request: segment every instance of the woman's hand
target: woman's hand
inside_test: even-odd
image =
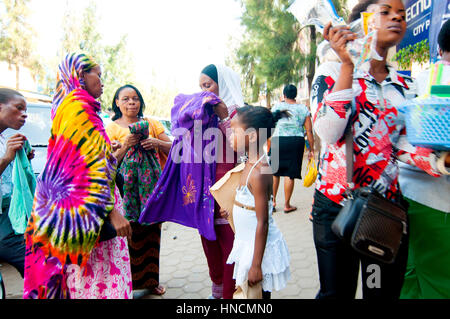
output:
[[[145,149],[144,150],[148,151],[150,150],[159,148],[160,144],[160,143],[159,139],[149,137],[149,138],[140,142],[141,146]]]
[[[357,39],[357,35],[353,32],[349,30],[351,28],[348,26],[342,26],[330,27],[331,23],[326,26],[328,27],[327,32],[327,37],[330,43],[331,48],[334,50],[344,65],[345,64],[353,65],[353,62],[350,56],[346,47],[347,42]],[[324,33],[325,35],[325,28]]]
[[[224,209],[220,209],[220,214],[222,218],[228,219],[229,217],[229,213],[225,210]]]
[[[114,208],[109,215],[111,223],[116,230],[117,234],[117,236],[122,237],[127,237],[129,241],[130,240],[131,240],[132,231],[130,223],[127,219],[123,216]]]
[[[310,150],[309,149],[308,156],[308,160],[314,159],[314,152]]]
[[[35,155],[35,151],[36,150],[32,149],[31,150],[27,155],[28,160],[31,161],[33,158],[34,160]]]
[[[130,147],[132,147],[138,144],[140,140],[140,135],[136,134],[130,134],[128,135],[127,135],[124,141],[124,143],[123,145],[127,151]]]
[[[16,155],[16,152],[22,148],[26,139],[25,135],[20,134],[16,134],[9,138],[9,139],[6,144],[6,151],[3,157],[4,159],[8,164],[14,160]]]
[[[323,32],[323,36],[325,40],[330,41],[329,37],[329,33],[332,27],[332,23],[330,21],[329,23],[325,25]]]
[[[249,286],[253,286],[257,284],[259,282],[263,280],[262,270],[260,266],[252,266],[249,271],[248,276],[248,280]]]
[[[115,140],[111,142],[111,144],[113,152],[115,152],[122,147],[122,145],[119,141]]]
[[[228,109],[224,102],[222,100],[220,103],[216,104],[213,108],[215,114],[222,120],[228,117],[229,116]]]

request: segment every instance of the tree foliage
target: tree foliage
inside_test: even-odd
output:
[[[348,9],[347,2],[347,0],[332,0],[332,2],[336,10],[337,14],[343,18],[346,22],[350,13]]]
[[[412,62],[416,62],[420,65],[427,63],[430,59],[430,51],[429,44],[427,39],[426,39],[412,45],[408,45],[408,46],[398,51],[392,59],[397,62],[399,67],[403,70],[407,70],[411,68]]]
[[[88,6],[84,9],[81,19],[68,7],[63,22],[63,34],[59,62],[67,53],[74,52],[84,52],[90,56],[101,65],[102,71],[102,81],[104,85],[104,92],[101,99],[103,109],[107,109],[111,107],[111,103],[116,89],[125,84],[134,82],[132,59],[126,49],[128,36],[124,35],[118,39],[117,43],[111,45],[102,43],[102,36],[98,30],[98,24],[99,18],[95,3],[91,1]]]
[[[10,67],[14,66],[16,71],[16,89],[20,89],[20,68],[25,67],[30,69],[33,76],[39,75],[42,71],[42,67],[38,60],[34,54],[34,46],[33,39],[35,35],[34,31],[27,21],[29,14],[29,10],[27,6],[29,0],[3,0],[4,10],[0,17],[0,60],[7,62]]]
[[[302,53],[296,47],[300,25],[293,15],[286,9],[292,4],[293,0],[241,0],[244,11],[241,18],[241,23],[245,28],[245,35],[236,53],[236,60],[244,75],[244,82],[247,89],[243,91],[247,99],[255,102],[261,94],[266,96],[267,104],[270,108],[271,102],[271,95],[274,90],[287,83],[299,81],[302,58]]]
[[[63,57],[70,52],[84,52],[90,56],[102,66],[102,81],[104,85],[104,92],[101,98],[102,106],[103,110],[110,110],[112,106],[112,101],[115,91],[121,86],[128,84],[133,84],[139,89],[145,99],[146,107],[145,115],[152,115],[164,117],[170,117],[170,110],[177,90],[166,85],[165,87],[156,86],[155,83],[160,84],[153,74],[149,74],[148,81],[151,85],[145,85],[138,83],[134,75],[134,65],[127,47],[127,34],[118,38],[116,44],[104,44],[102,35],[99,31],[98,25],[100,20],[95,3],[92,0],[80,16],[69,7],[67,7],[64,17],[62,26],[63,32],[60,51],[57,58],[51,62],[54,66],[49,76],[52,77],[48,82],[51,88],[50,92],[53,91],[57,66]]]
[[[243,11],[241,23],[245,28],[245,35],[236,53],[236,62],[240,67],[245,81],[244,96],[251,101],[257,101],[259,96],[265,95],[269,108],[271,103],[271,96],[274,91],[289,83],[298,83],[305,75],[310,86],[314,76],[316,61],[316,52],[318,36],[316,35],[314,27],[306,28],[301,24],[305,21],[299,21],[287,10],[296,0],[241,0]],[[346,0],[332,0],[339,15],[346,18],[348,14]],[[301,32],[306,32],[303,41],[308,41],[308,48],[306,53],[300,49],[299,36]]]

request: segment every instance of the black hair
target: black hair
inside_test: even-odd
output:
[[[348,18],[348,23],[350,23],[357,20],[357,19],[361,18],[361,12],[365,12],[370,5],[378,3],[379,0],[360,0],[353,8]]]
[[[132,85],[128,84],[123,86],[118,89],[117,90],[113,98],[112,105],[112,109],[114,113],[114,116],[112,117],[112,121],[114,121],[121,118],[122,117],[122,113],[116,103],[116,101],[119,97],[121,91],[126,88],[130,88],[134,90],[138,96],[140,101],[140,109],[138,115],[138,117],[142,118],[145,107],[145,103],[143,98],[139,90],[135,87]]]
[[[438,44],[440,49],[445,52],[450,52],[450,19],[448,19],[442,26],[438,36]]]
[[[207,66],[200,72],[208,76],[214,81],[218,84],[218,74],[217,67],[213,64],[211,64]]]
[[[16,96],[22,97],[24,96],[20,93],[14,90],[6,88],[0,88],[0,103],[2,104],[6,104]]]
[[[247,128],[252,128],[257,131],[260,129],[267,129],[268,133],[267,138],[269,138],[272,134],[277,122],[282,118],[287,118],[291,116],[287,110],[281,111],[276,111],[272,113],[268,108],[260,106],[254,106],[248,105],[237,109],[237,113],[239,117],[239,121]]]
[[[295,85],[289,84],[284,87],[283,94],[287,97],[285,98],[291,99],[295,99],[297,96],[297,89]]]

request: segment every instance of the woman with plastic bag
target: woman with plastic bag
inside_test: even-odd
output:
[[[441,176],[436,164],[442,154],[425,148],[413,147],[406,141],[405,128],[397,107],[416,95],[415,85],[412,79],[398,74],[396,70],[387,64],[387,54],[389,49],[401,42],[406,30],[406,15],[405,8],[401,0],[377,0],[373,7],[373,27],[376,31],[374,46],[365,48],[377,52],[361,52],[367,59],[359,59],[357,64],[349,52],[347,44],[358,37],[345,26],[325,27],[324,34],[341,62],[330,62],[322,64],[316,72],[311,94],[311,108],[313,119],[313,128],[321,139],[323,147],[321,154],[318,178],[312,211],[314,240],[317,254],[320,280],[320,290],[316,298],[355,298],[360,263],[361,263],[363,294],[364,299],[382,298],[387,299],[399,299],[405,271],[408,248],[408,236],[404,235],[397,257],[392,264],[382,263],[370,257],[366,257],[358,253],[346,242],[342,240],[333,233],[331,226],[343,205],[347,188],[346,171],[345,130],[349,125],[353,136],[353,183],[355,188],[370,187],[389,200],[399,203],[404,203],[398,184],[398,159],[407,160],[433,176]],[[358,7],[363,12],[372,3],[368,1],[366,7]]]

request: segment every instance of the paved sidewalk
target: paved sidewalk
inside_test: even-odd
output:
[[[317,263],[312,233],[312,224],[308,219],[314,190],[314,186],[305,189],[302,180],[296,180],[293,197],[291,204],[297,207],[297,211],[286,214],[282,211],[284,202],[283,179],[282,177],[277,198],[277,210],[274,214],[275,221],[284,236],[288,246],[291,257],[291,280],[286,288],[281,291],[272,293],[272,299],[314,299],[319,287]],[[167,292],[162,296],[153,295],[142,297],[146,299],[206,299],[211,293],[211,286],[206,259],[203,252],[200,237],[197,230],[172,223],[164,223],[161,242],[160,277],[161,284],[166,287]],[[9,265],[3,264],[0,268],[6,284],[7,298],[21,298],[23,281],[17,271]],[[361,296],[359,288],[357,299]],[[302,169],[305,170],[306,164],[305,162]]]
[[[272,299],[309,299],[314,298],[319,288],[316,257],[312,235],[312,224],[308,219],[314,187],[304,188],[301,181],[296,181],[294,192],[294,198],[291,204],[297,207],[297,211],[287,214],[283,213],[284,194],[281,186],[277,198],[278,208],[274,215],[275,222],[283,234],[287,243],[291,257],[291,280],[286,288],[281,291],[272,293]],[[170,298],[203,299],[208,297],[211,293],[211,281],[208,274],[208,269],[200,238],[196,230],[172,223],[164,223],[161,247],[160,272],[160,283],[166,287],[167,291],[163,296],[147,296],[143,298]]]

